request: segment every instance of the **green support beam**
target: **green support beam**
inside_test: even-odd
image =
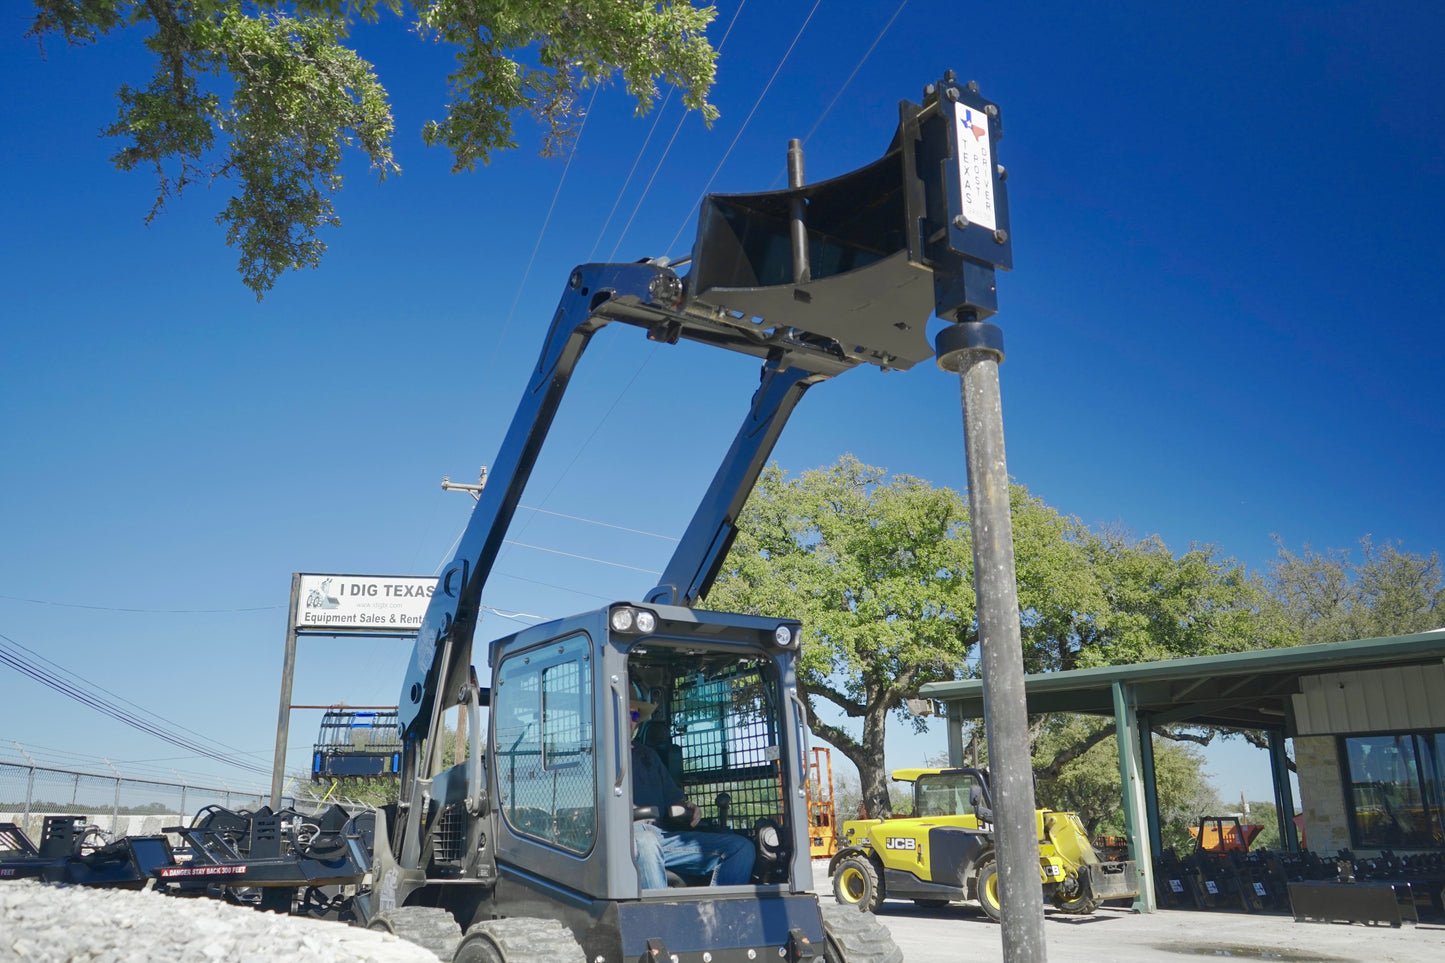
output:
[[[1163,848],[1161,822],[1159,812],[1152,729],[1153,725],[1153,716],[1142,712],[1138,714],[1140,722],[1139,757],[1144,790],[1148,833],[1152,853],[1161,852]]]
[[[1137,864],[1140,892],[1133,905],[1135,912],[1153,912],[1156,907],[1153,879],[1152,852],[1146,808],[1147,787],[1140,763],[1140,735],[1138,717],[1130,688],[1116,678],[1112,685],[1124,813],[1130,856]]]
[[[1288,759],[1285,747],[1285,732],[1277,728],[1267,731],[1267,741],[1271,765],[1280,838],[1286,850],[1290,852],[1298,852],[1300,848],[1296,824],[1294,820],[1295,804],[1289,774]]]

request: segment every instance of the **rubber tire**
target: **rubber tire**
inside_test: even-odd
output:
[[[854,855],[846,858],[838,864],[833,875],[833,891],[837,903],[864,912],[876,912],[885,898],[881,881],[877,869],[869,859],[860,855]]]
[[[451,961],[461,938],[461,929],[450,912],[444,909],[433,907],[408,906],[382,912],[370,922],[367,929],[389,933],[427,949],[442,960]]]
[[[549,919],[517,917],[479,922],[468,928],[453,956],[454,963],[586,963],[584,952],[571,931],[558,921]]]
[[[1073,915],[1085,915],[1093,913],[1102,901],[1080,895],[1073,898],[1065,898],[1056,894],[1052,900],[1054,907],[1063,913]],[[1081,884],[1078,888],[1082,888]]]
[[[928,909],[937,909],[945,907],[949,905],[950,901],[945,899],[915,899],[914,903],[921,908]]]
[[[1085,915],[1092,914],[1099,905],[1099,900],[1080,898],[1069,901],[1056,901],[1054,905],[1062,913],[1073,915]]]
[[[990,852],[980,863],[975,876],[975,889],[976,897],[986,916],[992,921],[997,922],[1001,920],[1002,910],[999,899],[996,856]]]
[[[871,913],[856,912],[848,905],[820,903],[825,935],[823,963],[902,963],[903,955],[890,933]]]

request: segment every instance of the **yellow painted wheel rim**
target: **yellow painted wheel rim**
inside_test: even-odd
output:
[[[867,880],[864,874],[854,867],[848,867],[842,871],[839,878],[841,895],[848,901],[855,903],[860,902],[865,898],[867,890]]]

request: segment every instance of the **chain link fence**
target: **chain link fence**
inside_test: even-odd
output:
[[[0,821],[18,824],[32,840],[38,840],[45,815],[86,815],[89,823],[117,836],[157,834],[164,828],[184,824],[201,808],[213,805],[232,810],[256,810],[269,803],[269,790],[206,786],[148,780],[0,761]],[[281,805],[310,813],[337,803],[353,813],[369,807],[365,803],[333,796],[324,800],[305,793],[282,796]]]

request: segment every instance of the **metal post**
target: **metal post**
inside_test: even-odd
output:
[[[1139,756],[1143,782],[1145,809],[1150,843],[1153,852],[1162,852],[1163,847],[1161,822],[1158,805],[1157,784],[1153,744],[1151,716],[1141,713],[1140,723]]]
[[[278,725],[272,776],[270,804],[273,810],[280,809],[289,731],[289,717],[292,695],[297,636],[295,614],[297,610],[301,582],[299,573],[293,573],[290,603],[287,614],[287,633],[284,657],[278,720]]]
[[[800,196],[790,198],[790,232],[794,280],[795,285],[808,282],[811,277],[804,199]],[[803,153],[800,139],[794,138],[789,141],[787,156],[789,188],[801,188],[804,183],[804,168]]]
[[[1277,728],[1267,731],[1267,740],[1274,786],[1278,825],[1282,845],[1288,852],[1298,852],[1300,847],[1297,829],[1293,819],[1295,807],[1292,788],[1289,777],[1288,760],[1285,750],[1285,731]]]
[[[26,793],[24,817],[23,822],[28,828],[29,819],[31,813],[33,794],[33,786],[35,774],[35,768],[32,764],[29,768]]]
[[[1047,960],[1032,767],[1026,707],[1019,613],[998,368],[1003,357],[1002,332],[997,326],[969,318],[942,330],[936,343],[939,366],[960,374],[984,697],[984,710],[996,828],[1004,958],[1009,963],[1042,963]]]
[[[1153,912],[1156,907],[1152,851],[1145,812],[1143,780],[1138,760],[1139,730],[1135,701],[1132,692],[1118,679],[1112,683],[1116,723],[1116,737],[1121,778],[1123,811],[1131,858],[1135,861],[1138,874],[1139,893],[1132,907],[1137,912]]]

